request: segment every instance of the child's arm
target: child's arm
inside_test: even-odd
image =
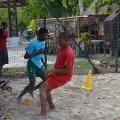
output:
[[[52,70],[45,71],[48,73],[51,73],[52,72],[60,74],[69,73],[71,69],[71,68],[67,66],[63,68],[55,68]]]
[[[71,67],[65,66],[67,67],[56,69],[58,68],[54,68],[53,72],[58,73],[62,73],[60,74],[64,73],[62,74],[66,73],[69,73],[71,69],[69,68]]]
[[[35,52],[34,51],[31,55],[30,53],[30,57],[32,57],[42,54],[44,54],[44,49],[40,49],[39,51]]]
[[[24,56],[24,59],[28,59],[31,58],[30,54],[29,54],[26,52]]]
[[[32,54],[28,54],[27,51],[24,56],[25,59],[27,59],[31,58],[40,54],[44,54],[44,49],[40,49],[39,51],[31,53]]]
[[[41,57],[41,60],[45,68],[46,69],[47,69],[47,65],[43,59],[43,57]]]

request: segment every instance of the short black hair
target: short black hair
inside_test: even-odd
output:
[[[7,25],[7,23],[5,22],[1,22],[1,25]]]
[[[70,34],[68,32],[64,31],[65,32],[60,32],[59,37],[60,39],[60,37],[65,39],[63,40],[65,40],[69,41],[70,39]]]
[[[48,33],[48,30],[45,28],[41,28],[38,30],[38,34],[41,34]]]

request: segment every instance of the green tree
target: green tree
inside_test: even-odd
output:
[[[0,9],[0,22],[3,21],[7,22],[8,24],[8,10],[6,9],[2,9],[4,8]]]
[[[79,5],[78,7],[79,0],[62,0],[63,6],[66,8],[71,10],[73,15],[79,15]],[[84,10],[88,8],[93,1],[94,0],[83,0],[83,4]]]
[[[21,23],[21,22],[26,24],[26,26],[29,25],[30,21],[34,19],[39,19],[44,17],[45,16],[49,16],[48,11],[48,10],[42,0],[28,0],[27,3],[28,1],[28,5],[23,8],[18,8],[17,12],[18,10],[18,15],[19,23]]]
[[[109,13],[113,12],[112,11],[112,5],[115,4],[119,6],[120,8],[120,1],[118,0],[98,0],[97,5],[98,10],[99,9],[104,6],[106,6]]]
[[[49,17],[54,17],[51,13],[49,9],[45,4],[43,0],[27,0],[28,5],[22,8],[19,8],[17,9],[18,13],[19,24],[22,25],[23,23],[27,25],[25,26],[28,26],[31,20],[36,19],[40,19],[46,16]],[[61,0],[52,0],[48,2],[48,4],[52,10],[56,13],[57,17],[59,17],[67,15],[71,15],[72,10],[71,12],[68,12],[66,8],[63,5]]]
[[[71,16],[72,15],[71,12],[73,12],[69,10],[71,9],[66,9],[63,5],[62,1],[60,0],[52,0],[48,2],[49,7],[54,11],[57,16],[58,17],[67,16]],[[49,10],[49,14],[52,16],[53,16],[50,12]]]

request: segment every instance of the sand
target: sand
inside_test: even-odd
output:
[[[54,102],[56,107],[55,111],[50,111],[48,108],[48,116],[47,120],[113,120],[117,118],[116,120],[120,120],[119,118],[120,114],[120,74],[108,73],[110,74],[93,75],[93,90],[88,92],[89,91],[85,91],[82,87],[84,84],[85,79],[86,75],[75,75],[72,80],[71,82],[60,88],[53,91],[52,93]],[[23,99],[28,98],[32,100],[32,102],[29,106],[21,105],[16,104],[16,98],[21,91],[28,83],[28,78],[16,79],[14,78],[10,83],[13,89],[13,90],[12,94],[6,91],[1,91],[0,89],[0,102],[3,107],[1,111],[1,120],[37,120],[36,115],[40,112],[39,91],[35,91],[33,100],[28,93],[26,94]],[[41,81],[37,77],[37,82]]]

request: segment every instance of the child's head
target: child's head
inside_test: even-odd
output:
[[[3,29],[6,29],[7,27],[7,23],[3,22],[2,21],[1,25]]]
[[[43,41],[47,39],[48,37],[48,30],[44,28],[40,28],[37,33],[38,39],[43,40]]]
[[[69,42],[69,34],[66,32],[61,32],[59,35],[59,45],[60,47],[64,47],[68,46]]]

